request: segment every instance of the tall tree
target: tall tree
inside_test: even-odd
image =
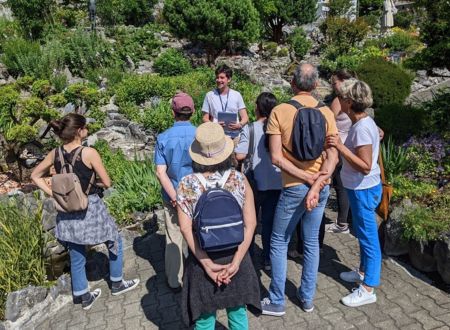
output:
[[[253,0],[255,6],[259,12],[262,24],[265,31],[272,41],[279,43],[283,38],[282,28],[286,25],[295,23],[299,25],[310,23],[316,19],[317,9],[317,0]]]
[[[210,63],[223,50],[232,50],[240,47],[244,47],[258,39],[259,35],[259,20],[258,13],[254,7],[251,0],[166,0],[163,11],[163,14],[170,26],[172,31],[179,37],[186,38],[194,42],[199,42],[203,44],[208,53]]]

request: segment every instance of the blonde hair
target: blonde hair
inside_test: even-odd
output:
[[[352,100],[351,109],[355,112],[362,112],[373,104],[372,92],[369,86],[365,82],[355,79],[349,79],[342,82],[339,89],[339,96],[343,98]]]

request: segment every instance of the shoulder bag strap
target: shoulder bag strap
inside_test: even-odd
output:
[[[382,184],[384,184],[386,183],[385,179],[385,175],[383,161],[382,157],[381,148],[380,149],[379,155],[378,157],[378,161],[380,169],[380,173]]]
[[[218,183],[220,188],[223,188],[225,185],[231,173],[231,169],[227,169],[229,170],[225,171],[221,179]]]
[[[294,118],[294,123],[295,121],[297,116],[300,109],[304,108],[304,106],[300,103],[297,101],[293,99],[291,99],[287,102],[286,103],[288,104],[295,107],[297,111],[297,112]],[[287,152],[292,156],[295,158],[291,150],[289,150],[283,143],[282,145],[283,149]]]
[[[252,163],[253,155],[255,150],[254,143],[254,123],[250,123],[249,125],[248,123],[249,133],[249,148],[248,153],[246,158]]]
[[[65,167],[66,164],[65,161],[62,149],[62,146],[56,148],[55,152],[55,156],[57,151],[58,152],[59,160],[61,167],[61,173],[65,173],[66,172]]]

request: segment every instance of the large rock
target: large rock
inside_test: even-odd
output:
[[[392,256],[396,256],[403,255],[408,253],[408,243],[402,239],[402,234],[403,230],[400,223],[401,218],[407,209],[411,208],[413,206],[410,200],[404,200],[400,206],[394,206],[385,225],[384,236],[384,251],[387,255]]]
[[[442,278],[445,283],[450,284],[450,232],[444,239],[436,242],[435,244],[433,253],[436,261],[437,269]]]
[[[409,253],[409,257],[411,262],[414,267],[421,271],[426,272],[432,272],[437,270],[436,265],[436,261],[433,256],[434,242],[418,242],[413,240],[408,243]]]
[[[6,320],[14,321],[18,319],[22,315],[23,315],[36,304],[43,301],[47,295],[47,288],[42,287],[29,286],[21,290],[10,293],[8,295],[6,303],[5,316]]]
[[[42,222],[43,228],[46,231],[50,231],[56,227],[56,219],[57,211],[54,203],[55,203],[54,199],[49,197],[50,198],[46,198],[43,202],[42,218]]]

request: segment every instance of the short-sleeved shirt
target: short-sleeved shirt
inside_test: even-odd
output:
[[[269,119],[266,134],[275,135],[281,135],[282,144],[289,150],[292,150],[292,132],[295,116],[297,111],[295,107],[285,103],[283,103],[274,108]],[[317,159],[309,161],[300,161],[296,159],[283,149],[284,157],[291,161],[297,167],[311,174],[317,173],[320,169],[324,160],[322,156]],[[333,112],[326,106],[319,108],[326,121],[326,136],[338,133]],[[304,106],[313,108],[317,106],[318,102],[315,98],[308,94],[298,94],[292,98]],[[282,177],[283,187],[289,187],[305,183],[304,181],[297,178],[282,170]]]
[[[281,179],[281,170],[272,164],[270,154],[265,145],[266,136],[263,129],[264,122],[260,121],[252,122],[254,129],[254,141],[252,162],[255,180],[259,191],[274,190],[279,190],[282,188]],[[249,125],[245,125],[241,131],[240,139],[238,144],[235,149],[235,153],[248,154],[250,145],[250,134]]]
[[[185,121],[176,122],[173,126],[162,133],[158,135],[155,150],[155,165],[167,165],[167,174],[170,179],[173,186],[176,189],[180,180],[186,175],[192,173],[192,161],[189,152],[189,148],[195,137],[196,127],[189,122]],[[162,196],[165,201],[169,201],[171,200],[163,188],[162,190]]]
[[[346,189],[358,190],[367,189],[375,186],[380,183],[380,168],[378,164],[378,158],[380,142],[378,129],[373,119],[369,117],[365,117],[354,124],[350,129],[345,145],[354,154],[356,147],[367,145],[372,145],[372,167],[369,174],[365,175],[355,169],[343,158],[343,166],[340,174],[343,185]]]
[[[213,122],[217,122],[218,114],[220,112],[225,112],[238,114],[239,110],[245,109],[246,107],[243,100],[241,94],[237,91],[230,88],[228,95],[220,95],[218,89],[215,89],[207,93],[204,100],[202,108],[202,113],[208,113],[213,117]]]
[[[193,219],[195,207],[201,195],[206,189],[199,180],[196,175],[191,174],[182,178],[177,190],[177,202],[183,212]],[[235,170],[231,170],[230,174],[223,188],[231,193],[236,199],[241,207],[244,205],[245,195],[245,183],[243,175]],[[206,178],[207,183],[213,186],[222,179],[222,175],[220,172],[216,172]]]

